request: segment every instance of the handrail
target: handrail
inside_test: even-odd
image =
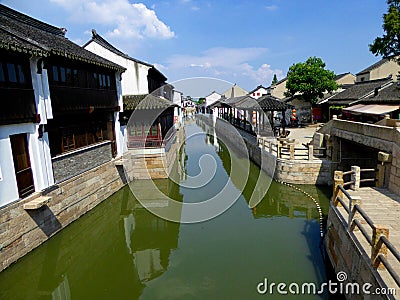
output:
[[[400,253],[394,246],[385,236],[381,236],[381,240],[392,253],[399,262],[400,262]]]
[[[282,156],[289,156],[289,158],[285,157],[285,159],[294,160],[298,159],[301,160],[306,160],[311,161],[315,158],[322,158],[326,157],[326,151],[329,149],[326,147],[315,147],[310,144],[307,145],[303,148],[299,147],[295,147],[295,143],[279,140],[268,140],[264,137],[258,137],[257,142],[257,146],[268,152],[276,155],[277,158],[282,158]],[[314,151],[318,151],[315,154]]]
[[[343,176],[348,175],[354,174],[356,172],[352,171],[346,171],[348,172],[343,172]]]
[[[382,263],[385,267],[394,280],[399,287],[400,285],[400,278],[399,276],[389,263],[383,254],[379,254],[377,258],[378,260],[382,262]]]
[[[335,186],[333,202],[333,206],[338,213],[337,205],[338,207],[339,203],[348,214],[347,229],[348,232],[353,234],[354,227],[357,226],[363,236],[371,247],[371,252],[370,259],[373,267],[378,268],[385,268],[399,287],[400,287],[400,277],[389,263],[386,257],[387,253],[383,246],[385,246],[393,255],[400,264],[400,253],[388,239],[389,229],[385,226],[376,225],[360,205],[360,200],[355,200],[343,186],[348,185],[352,183],[343,183],[343,176],[344,172],[339,172],[339,178],[336,178],[337,174],[335,172]],[[372,237],[370,234],[356,216],[356,212],[366,222],[372,230]],[[349,204],[347,205],[344,200],[342,194],[347,198]],[[336,182],[341,182],[340,184],[336,184]],[[366,170],[370,171],[372,170],[368,169]]]

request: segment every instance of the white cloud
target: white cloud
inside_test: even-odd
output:
[[[244,48],[224,48],[220,47],[206,50],[199,55],[175,55],[167,59],[167,63],[165,67],[167,68],[167,74],[173,75],[178,74],[185,76],[207,76],[216,77],[240,84],[242,82],[250,88],[252,88],[260,84],[269,85],[272,80],[274,73],[279,78],[283,77],[283,71],[279,69],[273,69],[270,64],[263,63],[255,68],[250,62],[255,61],[259,61],[268,50],[265,48],[258,48],[254,47]]]
[[[276,5],[268,5],[270,6],[266,6],[265,9],[269,11],[274,11],[278,9],[278,6]]]
[[[109,36],[117,36],[120,38],[143,38],[147,37],[165,39],[173,38],[175,34],[166,24],[159,20],[154,10],[148,8],[142,3],[136,3],[132,4],[127,0],[100,0],[92,1],[70,0],[50,0],[58,4],[71,13],[70,20],[77,23],[88,23],[105,25],[110,28],[106,35]]]

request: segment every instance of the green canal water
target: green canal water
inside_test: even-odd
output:
[[[251,163],[251,172],[245,189],[239,199],[226,212],[210,220],[193,224],[181,224],[163,220],[144,209],[133,195],[128,186],[122,189],[91,211],[0,274],[0,299],[283,299],[287,298],[304,299],[327,299],[327,295],[318,295],[281,296],[275,291],[273,295],[257,293],[257,285],[267,277],[269,283],[314,283],[318,286],[327,280],[326,270],[320,248],[319,213],[311,199],[289,187],[273,182],[265,197],[254,209],[248,208],[249,196],[253,190],[259,169]],[[170,180],[160,180],[154,181],[165,195],[184,203],[202,201],[217,191],[230,179],[228,175],[232,164],[241,160],[232,153],[227,153],[226,147],[203,135],[196,135],[187,140],[181,151],[181,164],[190,178],[200,173],[199,158],[206,153],[215,159],[216,167],[215,174],[209,183],[196,189],[185,187],[184,182],[192,179],[181,175],[181,181],[175,183]],[[325,191],[313,186],[302,187],[319,201],[326,216],[328,208],[328,200]],[[196,124],[186,125],[186,134],[201,130]]]

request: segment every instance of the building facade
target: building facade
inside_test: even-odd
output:
[[[83,49],[65,37],[66,30],[42,22],[0,4],[0,21],[2,25],[0,36],[0,96],[4,102],[0,115],[0,207],[4,206],[36,192],[42,191],[57,183],[72,177],[111,159],[119,153],[118,147],[119,139],[114,133],[119,130],[118,113],[122,103],[122,97],[119,79],[124,68]],[[102,160],[91,160],[90,156],[97,157],[100,152],[103,156]]]

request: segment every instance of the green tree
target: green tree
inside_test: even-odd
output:
[[[272,86],[278,83],[277,75],[275,74],[274,73],[273,79],[271,85]]]
[[[339,88],[339,86],[335,81],[335,75],[333,71],[324,69],[326,65],[321,58],[313,57],[309,57],[305,63],[298,63],[291,66],[288,70],[285,97],[292,97],[297,94],[303,99],[313,104],[317,102],[318,98],[321,98],[325,92],[331,92]]]
[[[386,33],[381,37],[377,37],[372,44],[369,45],[370,51],[377,56],[381,55],[384,57],[390,57],[400,63],[398,56],[400,55],[400,0],[387,0],[388,8],[388,12],[383,15],[383,29]]]

